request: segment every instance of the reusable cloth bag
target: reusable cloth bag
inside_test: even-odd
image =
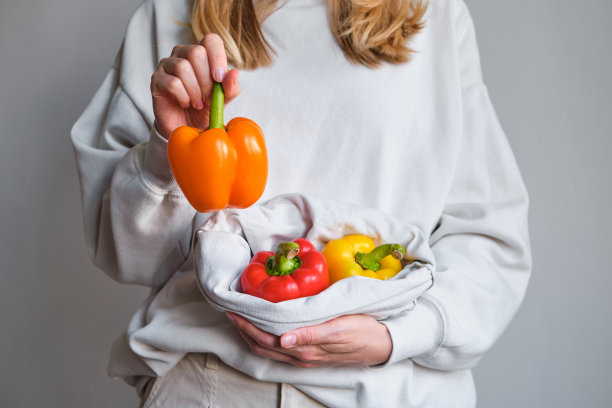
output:
[[[434,259],[423,233],[417,228],[377,210],[335,200],[325,200],[294,194],[276,197],[262,204],[245,209],[228,209],[218,212],[206,221],[198,230],[195,237],[195,260],[198,283],[203,294],[211,306],[220,311],[229,311],[242,315],[262,330],[278,335],[295,328],[319,324],[345,314],[367,314],[381,320],[413,308],[416,300],[433,284]],[[350,234],[361,234],[371,237],[377,245],[384,243],[398,243],[405,247],[408,257],[414,260],[392,279],[385,281],[365,277],[355,276],[338,281],[318,295],[274,303],[249,295],[241,293],[240,276],[254,254],[263,250],[274,251],[278,243],[289,241],[301,237],[309,239],[319,251],[330,240],[344,237]]]

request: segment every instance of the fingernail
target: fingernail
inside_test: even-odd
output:
[[[195,106],[196,109],[199,110],[203,109],[203,105],[204,106],[202,101],[198,101]]]
[[[216,68],[214,72],[214,77],[215,81],[220,82],[222,82],[223,79],[225,74],[225,70],[222,68]]]
[[[290,334],[281,338],[281,346],[285,348],[289,348],[294,346],[297,342],[297,338],[295,334]]]

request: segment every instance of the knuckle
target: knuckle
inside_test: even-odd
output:
[[[253,353],[254,353],[258,355],[263,355],[264,353],[264,349],[259,345],[255,342],[251,342],[250,344],[249,342],[249,346]]]
[[[255,343],[250,345],[250,347],[253,353],[262,357],[271,358],[273,357],[272,353],[267,349]]]
[[[322,353],[334,353],[334,351],[330,346],[326,345],[317,345],[317,349]]]
[[[307,333],[307,340],[308,344],[314,344],[314,336],[312,330],[308,330]]]
[[[310,350],[299,350],[295,355],[295,357],[299,359],[300,361],[305,362],[315,361],[316,359],[316,355]]]
[[[168,86],[166,82],[165,84],[164,78],[163,78],[161,73],[157,72],[155,72],[151,77],[150,84],[150,88],[152,92],[167,92],[168,90]]]
[[[151,90],[155,89],[158,81],[158,76],[157,72],[156,72],[152,74],[150,80],[150,88]]]
[[[214,33],[209,33],[204,36],[203,40],[204,44],[207,44],[216,45],[223,42],[221,38],[218,34]]]
[[[303,344],[309,344],[307,345],[313,344],[313,334],[311,329],[309,328],[305,330],[304,329],[303,335],[301,336],[303,336],[302,340]]]
[[[260,347],[270,348],[274,347],[274,344],[273,340],[265,336],[258,336],[254,338],[258,345],[262,346]]]
[[[182,76],[188,74],[191,69],[191,65],[189,61],[185,59],[179,59],[175,64],[175,71],[177,75]]]
[[[161,60],[160,58],[158,65],[158,69],[164,69],[162,68],[168,64],[168,58],[162,58]]]
[[[172,77],[167,80],[166,87],[168,90],[174,93],[179,92],[182,86],[182,83],[180,79],[176,77]]]
[[[175,55],[175,54],[179,53],[183,46],[184,45],[176,45],[172,48],[171,55]]]
[[[207,53],[206,48],[200,45],[199,45],[192,47],[188,52],[188,58],[193,61],[193,60],[197,60],[206,59],[207,57]]]

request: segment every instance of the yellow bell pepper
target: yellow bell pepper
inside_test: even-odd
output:
[[[376,247],[372,239],[363,235],[354,234],[330,241],[324,246],[321,252],[326,259],[330,276],[330,284],[351,276],[364,276],[382,280],[386,280],[396,275],[402,268],[401,259],[407,254],[400,244],[384,244]]]

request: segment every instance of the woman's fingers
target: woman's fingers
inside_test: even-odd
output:
[[[278,336],[275,336],[260,329],[255,326],[246,319],[236,314],[229,312],[225,313],[229,319],[236,325],[239,330],[247,334],[259,344],[269,348],[281,346],[280,345]]]
[[[238,70],[227,71],[227,58],[222,40],[217,34],[209,34],[203,38],[199,44],[179,45],[174,47],[170,56],[161,60],[151,78],[151,90],[156,127],[166,139],[170,136],[171,132],[178,127],[184,125],[201,128],[206,126],[208,120],[210,100],[212,93],[214,78],[222,82],[225,93],[225,102],[227,103],[234,99],[240,92],[241,87],[238,81]],[[201,110],[201,115],[192,110]]]
[[[191,62],[187,59],[175,57],[170,57],[165,59],[164,59],[161,65],[166,73],[179,79],[182,83],[185,90],[189,96],[190,101],[190,105],[196,109],[203,109],[203,104],[202,91]]]
[[[225,313],[236,326],[242,338],[246,341],[253,352],[261,356],[281,361],[292,363],[294,359],[292,356],[277,351],[280,347],[279,338],[258,328],[242,317],[233,313]]]
[[[212,93],[213,81],[210,73],[210,69],[208,61],[208,53],[205,47],[199,44],[191,45],[177,47],[173,52],[173,55],[186,60],[190,62],[198,84],[200,89],[201,99],[202,101],[206,101],[207,96]]]
[[[214,82],[221,82],[224,90],[226,103],[230,102],[239,95],[241,88],[238,78],[239,73],[237,69],[233,69],[227,72],[227,58],[222,40],[217,34],[208,34],[203,38],[199,44],[178,46],[174,48],[172,55],[189,61],[201,91],[202,100],[208,104],[211,96]]]
[[[259,343],[242,330],[239,330],[239,334],[249,346],[254,353],[262,357],[284,362],[303,368],[308,368],[319,367],[320,365],[310,361],[304,361],[297,358],[292,355],[277,351],[277,348],[270,348]]]
[[[326,358],[326,353],[320,348],[316,346],[298,347],[288,350],[281,347],[279,337],[266,332],[256,327],[246,319],[238,315],[228,312],[226,314],[237,327],[240,334],[255,354],[280,361],[286,362],[299,367],[306,368],[318,367],[322,363],[329,362]]]
[[[206,48],[211,76],[217,82],[223,82],[227,69],[227,58],[223,42],[220,36],[216,34],[208,34],[201,40],[200,44]]]
[[[343,316],[315,326],[298,328],[286,333],[279,337],[261,330],[245,319],[232,313],[227,313],[228,317],[235,323],[241,335],[255,353],[261,356],[290,363],[299,367],[336,366],[366,366],[380,364],[388,360],[392,347],[392,341],[386,326],[376,321],[373,317],[362,315],[351,315]]]
[[[168,74],[165,70],[159,69],[152,77],[151,87],[153,96],[159,93],[162,94],[171,95],[177,102],[180,106],[186,109],[190,107],[191,103],[191,98],[184,85],[183,81],[176,76]]]
[[[223,80],[222,85],[225,95],[225,103],[229,103],[239,95],[241,90],[241,86],[238,79],[239,75],[239,71],[237,69],[233,69],[227,72]]]

